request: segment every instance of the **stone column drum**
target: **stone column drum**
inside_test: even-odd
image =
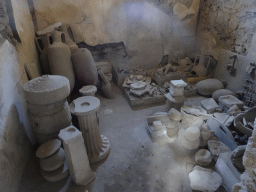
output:
[[[86,153],[86,149],[84,144],[84,140],[81,133],[77,128],[73,126],[70,126],[66,128],[61,130],[59,134],[59,138],[62,140],[68,165],[70,172],[71,177],[74,182],[75,183],[79,185],[86,185],[95,178],[96,174],[92,172],[90,167],[88,157]]]
[[[74,100],[70,106],[71,113],[72,113],[78,117],[79,125],[82,132],[82,133],[90,162],[90,163],[94,163],[99,161],[105,158],[108,154],[110,150],[110,145],[109,141],[105,136],[100,134],[99,127],[99,121],[97,112],[100,107],[100,101],[98,98],[91,96],[84,96]]]

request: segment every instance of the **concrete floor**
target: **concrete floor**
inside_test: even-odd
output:
[[[96,179],[86,186],[77,186],[72,182],[70,177],[55,183],[48,183],[42,178],[38,171],[39,164],[34,154],[32,156],[28,164],[19,189],[20,192],[28,192],[32,191],[43,192],[55,192],[59,191],[64,192],[84,192],[87,190],[91,192],[170,192],[191,191],[189,184],[188,174],[194,166],[194,157],[195,151],[190,152],[181,146],[179,140],[172,144],[162,143],[153,143],[146,130],[145,125],[147,116],[151,115],[157,112],[167,111],[166,105],[152,107],[134,111],[130,107],[121,90],[114,86],[113,90],[116,94],[116,99],[110,100],[98,95],[97,96],[101,101],[101,107],[99,111],[100,127],[100,132],[108,138],[111,144],[110,154],[106,159],[99,163],[91,165],[92,170],[96,171]],[[199,105],[203,97],[188,98],[185,104],[190,104]]]

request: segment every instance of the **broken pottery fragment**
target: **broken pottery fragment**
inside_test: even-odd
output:
[[[36,152],[36,156],[37,158],[41,158],[41,159],[49,157],[54,154],[60,149],[61,145],[61,141],[58,139],[53,139],[55,140],[51,140],[43,144],[38,148]]]
[[[183,128],[186,129],[191,126],[195,126],[201,129],[202,125],[206,119],[207,119],[209,115],[207,114],[206,110],[205,110],[200,106],[185,106],[181,107],[181,113],[183,114],[182,125]]]
[[[252,134],[252,130],[253,132],[252,128],[249,127],[251,126],[247,126],[243,124],[243,121],[250,122],[252,123],[249,124],[253,124],[252,122],[254,122],[256,115],[256,107],[254,107],[248,110],[243,113],[242,113],[235,117],[234,122],[234,126],[242,133],[246,135],[251,136]]]
[[[181,136],[181,143],[183,146],[184,147],[189,150],[193,150],[198,148],[200,143],[200,130],[196,127],[189,127],[189,128],[185,130],[183,134]]]
[[[237,145],[233,137],[233,136],[229,130],[225,125],[221,123],[215,118],[211,116],[207,119],[207,122],[209,129],[214,131],[215,134],[218,138],[221,141],[226,145],[232,150],[236,149]]]
[[[195,155],[195,160],[197,164],[204,167],[205,166],[209,165],[211,163],[212,159],[211,153],[208,150],[204,149],[200,149]]]
[[[193,190],[204,191],[215,191],[220,187],[222,183],[222,179],[220,175],[214,171],[213,170],[204,168],[197,165],[197,166],[194,167],[193,171],[189,173],[190,185]]]
[[[201,81],[196,84],[195,86],[197,89],[198,94],[205,96],[212,96],[212,94],[216,91],[220,89],[223,89],[224,87],[221,81],[220,81],[216,79],[208,79]]]
[[[212,94],[212,97],[217,103],[220,96],[231,95],[235,96],[235,93],[227,89],[220,89],[216,91]]]
[[[106,136],[100,134],[99,127],[98,111],[100,107],[100,101],[98,98],[91,96],[83,96],[73,101],[71,105],[70,106],[71,113],[77,116],[78,118],[80,129],[83,134],[84,140],[90,163],[94,163],[100,161],[106,157],[109,153],[110,149],[110,143]]]
[[[217,160],[217,159],[220,154],[220,153],[229,152],[231,151],[230,148],[220,141],[210,140],[208,142],[208,148],[212,155],[212,157],[216,162]]]
[[[73,126],[70,126],[60,131],[59,138],[62,140],[68,165],[69,167],[71,177],[74,182],[75,183],[79,185],[86,185],[95,178],[96,174],[93,172],[91,170],[88,158],[84,141],[82,134],[77,128]]]
[[[217,104],[214,99],[210,98],[211,99],[206,99],[202,101],[201,100],[201,104],[207,112],[209,114],[210,114],[214,113],[219,106]]]
[[[244,171],[245,168],[243,164],[243,156],[245,152],[246,148],[246,145],[240,145],[242,146],[238,146],[233,152],[232,150],[231,160],[233,164],[238,170],[243,171]]]

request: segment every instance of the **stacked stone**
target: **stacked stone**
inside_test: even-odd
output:
[[[65,153],[63,149],[61,147],[61,142],[58,138],[53,140],[47,141],[47,142],[43,144],[37,149],[36,154],[37,158],[39,158],[40,167],[39,171],[40,173],[44,178],[46,180],[49,182],[55,182],[63,179],[69,175],[69,172],[68,165],[65,159]]]
[[[189,127],[189,128],[185,130],[184,134],[182,134],[181,139],[181,143],[183,146],[184,147],[189,150],[194,150],[198,148],[200,144],[200,132],[199,128],[195,127]]]
[[[57,138],[60,130],[69,126],[71,122],[71,114],[69,108],[68,103],[66,99],[69,96],[70,90],[69,80],[66,77],[54,75],[45,75],[34,79],[26,83],[23,87],[25,94],[27,102],[28,110],[28,114],[31,124],[33,130],[39,143],[43,143],[47,141],[52,139]]]
[[[184,104],[185,99],[184,94],[184,88],[188,85],[182,80],[174,80],[170,81],[171,85],[169,91],[169,93],[165,94],[166,99],[167,97],[167,102],[166,102],[168,110],[169,109],[174,108],[178,110],[180,110],[180,109]]]

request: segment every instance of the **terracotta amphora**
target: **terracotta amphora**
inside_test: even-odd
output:
[[[60,32],[61,30],[65,35],[65,42],[69,47],[71,52],[71,54],[73,49],[77,49],[78,47],[70,37],[68,33],[67,27],[64,26],[60,26],[59,30],[60,28]]]
[[[207,76],[208,70],[209,64],[210,66],[211,58],[209,56],[201,55],[197,55],[195,59],[194,66],[192,69],[192,72],[194,72],[200,77],[202,77]]]
[[[72,50],[72,61],[74,68],[75,73],[78,80],[82,85],[96,85],[98,80],[98,75],[96,65],[94,61],[91,53],[88,49],[84,48],[77,48]]]
[[[39,58],[42,69],[44,74],[51,74],[50,71],[50,69],[48,57],[48,48],[50,45],[50,40],[49,42],[50,34],[48,33],[46,34],[45,34],[39,37],[37,37],[35,42],[36,42],[37,47],[39,51]]]
[[[64,43],[61,41],[66,38],[65,37],[64,33],[59,31],[55,30],[52,37],[53,39],[53,43],[49,46],[48,51],[48,55],[51,73],[53,75],[61,75],[69,79],[70,85],[70,90],[72,91],[74,87],[75,81],[75,77],[74,70],[72,65],[70,48]]]

